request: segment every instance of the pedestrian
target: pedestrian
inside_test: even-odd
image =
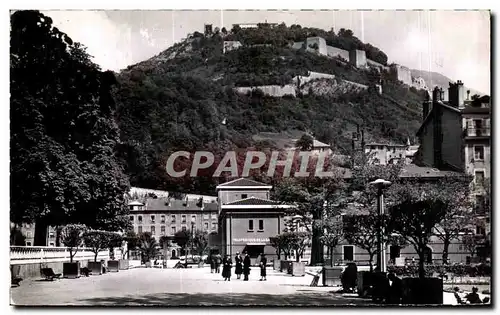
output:
[[[477,292],[478,292],[478,288],[477,287],[473,287],[472,289],[472,293],[467,294],[465,298],[467,302],[468,302],[471,304],[478,304],[482,303],[482,302]]]
[[[237,275],[237,279],[240,279],[243,269],[242,264],[243,260],[239,252],[236,253],[235,262],[235,274]]]
[[[266,272],[267,258],[266,258],[264,253],[262,253],[260,259],[260,274],[261,278],[260,281],[266,281]]]
[[[220,273],[220,267],[222,263],[222,258],[220,254],[217,254],[216,257],[216,266],[215,264],[216,269],[216,273]]]
[[[222,273],[222,275],[225,281],[230,281],[231,274],[232,262],[231,258],[229,255],[225,255],[225,256],[222,262],[223,266]]]
[[[216,266],[215,268],[216,263],[216,259],[215,255],[211,254],[209,258],[210,265],[211,269],[211,273],[214,273],[216,270]]]
[[[243,260],[243,267],[244,281],[248,281],[249,279],[250,268],[251,262],[250,257],[249,257],[247,252],[244,252],[245,256]]]
[[[402,280],[393,273],[392,272],[388,274],[388,278],[391,282],[391,284],[388,290],[386,301],[389,304],[400,304],[401,302],[402,295],[403,291],[403,287]]]

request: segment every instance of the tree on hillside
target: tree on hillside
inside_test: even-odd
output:
[[[303,151],[308,151],[312,150],[313,146],[313,137],[307,134],[305,134],[301,136],[301,138],[296,141],[295,146],[299,149]]]
[[[118,130],[114,120],[114,104],[110,88],[116,81],[112,72],[101,72],[98,66],[92,63],[84,48],[53,26],[51,18],[36,11],[17,11],[11,15],[10,75],[11,81],[11,220],[16,223],[25,222],[36,222],[34,245],[45,245],[47,225],[64,225],[70,223],[82,223],[94,228],[110,230],[119,230],[127,227],[128,221],[124,216],[127,212],[124,202],[124,194],[129,188],[128,180],[115,154],[118,137]]]

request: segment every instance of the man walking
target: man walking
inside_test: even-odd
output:
[[[243,268],[242,264],[243,260],[239,252],[236,253],[235,262],[235,274],[237,275],[237,279],[240,279],[242,274]]]
[[[245,252],[245,256],[243,260],[243,267],[244,281],[248,281],[249,279],[250,267],[251,261],[249,255],[248,257],[248,253]]]

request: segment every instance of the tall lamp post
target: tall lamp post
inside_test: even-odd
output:
[[[193,245],[194,237],[194,232],[195,220],[196,219],[192,218],[191,223],[191,254],[193,262],[194,262],[193,246],[194,244]]]
[[[377,205],[379,220],[378,219],[377,238],[378,247],[377,256],[377,267],[380,272],[387,272],[386,255],[386,246],[384,236],[384,227],[382,223],[382,219],[384,214],[384,197],[383,190],[392,184],[391,182],[383,179],[378,179],[369,183],[377,188]]]

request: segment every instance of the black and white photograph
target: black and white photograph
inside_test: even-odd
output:
[[[74,306],[249,307],[428,307],[492,308],[492,113],[492,12],[488,10],[394,10],[202,9],[113,10],[10,9],[9,67],[9,150],[10,290],[10,307]]]

